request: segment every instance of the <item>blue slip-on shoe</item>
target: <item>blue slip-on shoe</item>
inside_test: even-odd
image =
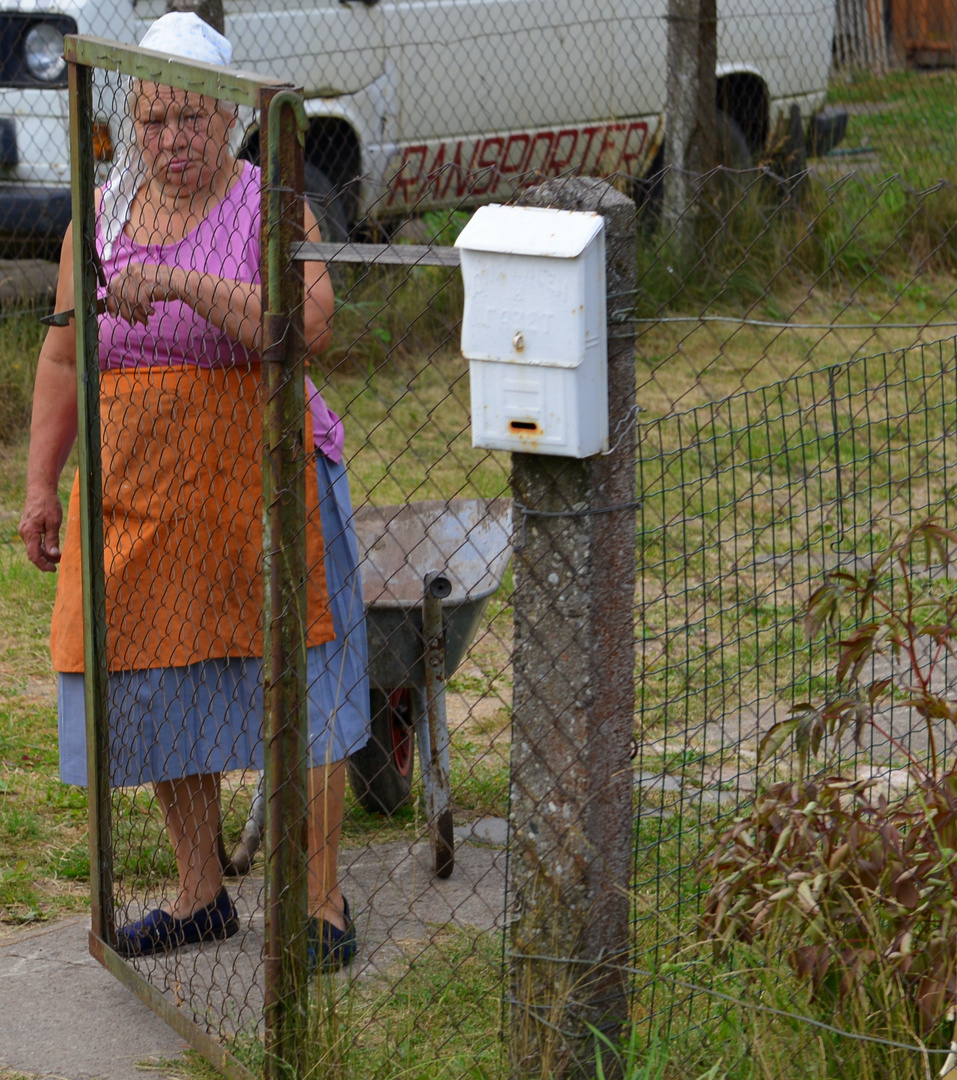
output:
[[[145,956],[160,952],[169,952],[184,946],[212,940],[222,940],[233,936],[239,929],[238,913],[225,888],[221,890],[214,901],[185,918],[176,918],[161,909],[155,909],[139,920],[120,928],[117,932],[116,952],[125,957]]]
[[[310,974],[315,973],[317,969],[326,972],[334,972],[351,963],[358,951],[357,936],[347,900],[343,897],[345,929],[340,929],[324,919],[313,917],[309,919],[307,927],[307,961]]]

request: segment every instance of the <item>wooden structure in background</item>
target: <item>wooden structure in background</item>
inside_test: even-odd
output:
[[[957,62],[957,0],[892,0],[891,19],[894,47],[900,60],[919,67],[954,66]]]
[[[838,66],[846,71],[865,70],[875,75],[886,73],[888,60],[883,11],[883,0],[836,0],[835,41],[835,60]]]

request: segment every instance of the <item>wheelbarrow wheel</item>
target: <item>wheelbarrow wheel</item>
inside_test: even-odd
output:
[[[414,728],[410,690],[402,688],[386,693],[376,689],[370,691],[371,721],[371,735],[366,745],[351,755],[347,763],[347,771],[352,789],[360,805],[368,812],[391,815],[408,802],[411,792],[414,758]]]

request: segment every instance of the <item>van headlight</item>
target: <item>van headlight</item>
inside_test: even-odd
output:
[[[49,22],[40,22],[33,25],[26,33],[23,40],[24,53],[23,58],[25,66],[32,76],[38,80],[49,83],[58,80],[62,75],[66,67],[66,62],[63,57],[64,45],[64,32],[56,25]]]

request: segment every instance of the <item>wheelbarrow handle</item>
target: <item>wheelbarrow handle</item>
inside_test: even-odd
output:
[[[450,786],[449,740],[445,697],[446,657],[441,600],[451,594],[451,582],[440,572],[431,569],[424,576],[423,586],[422,624],[425,653],[425,725],[419,726],[420,756],[434,871],[438,878],[447,878],[454,869],[454,846]]]
[[[66,327],[75,317],[75,309],[72,308],[40,317],[40,323],[47,326]],[[103,314],[107,311],[105,298],[99,298],[96,303],[96,311],[97,315]]]
[[[441,600],[447,598],[451,593],[452,589],[452,585],[450,581],[442,572],[435,570],[430,570],[424,576],[424,585],[426,590],[436,599]]]

